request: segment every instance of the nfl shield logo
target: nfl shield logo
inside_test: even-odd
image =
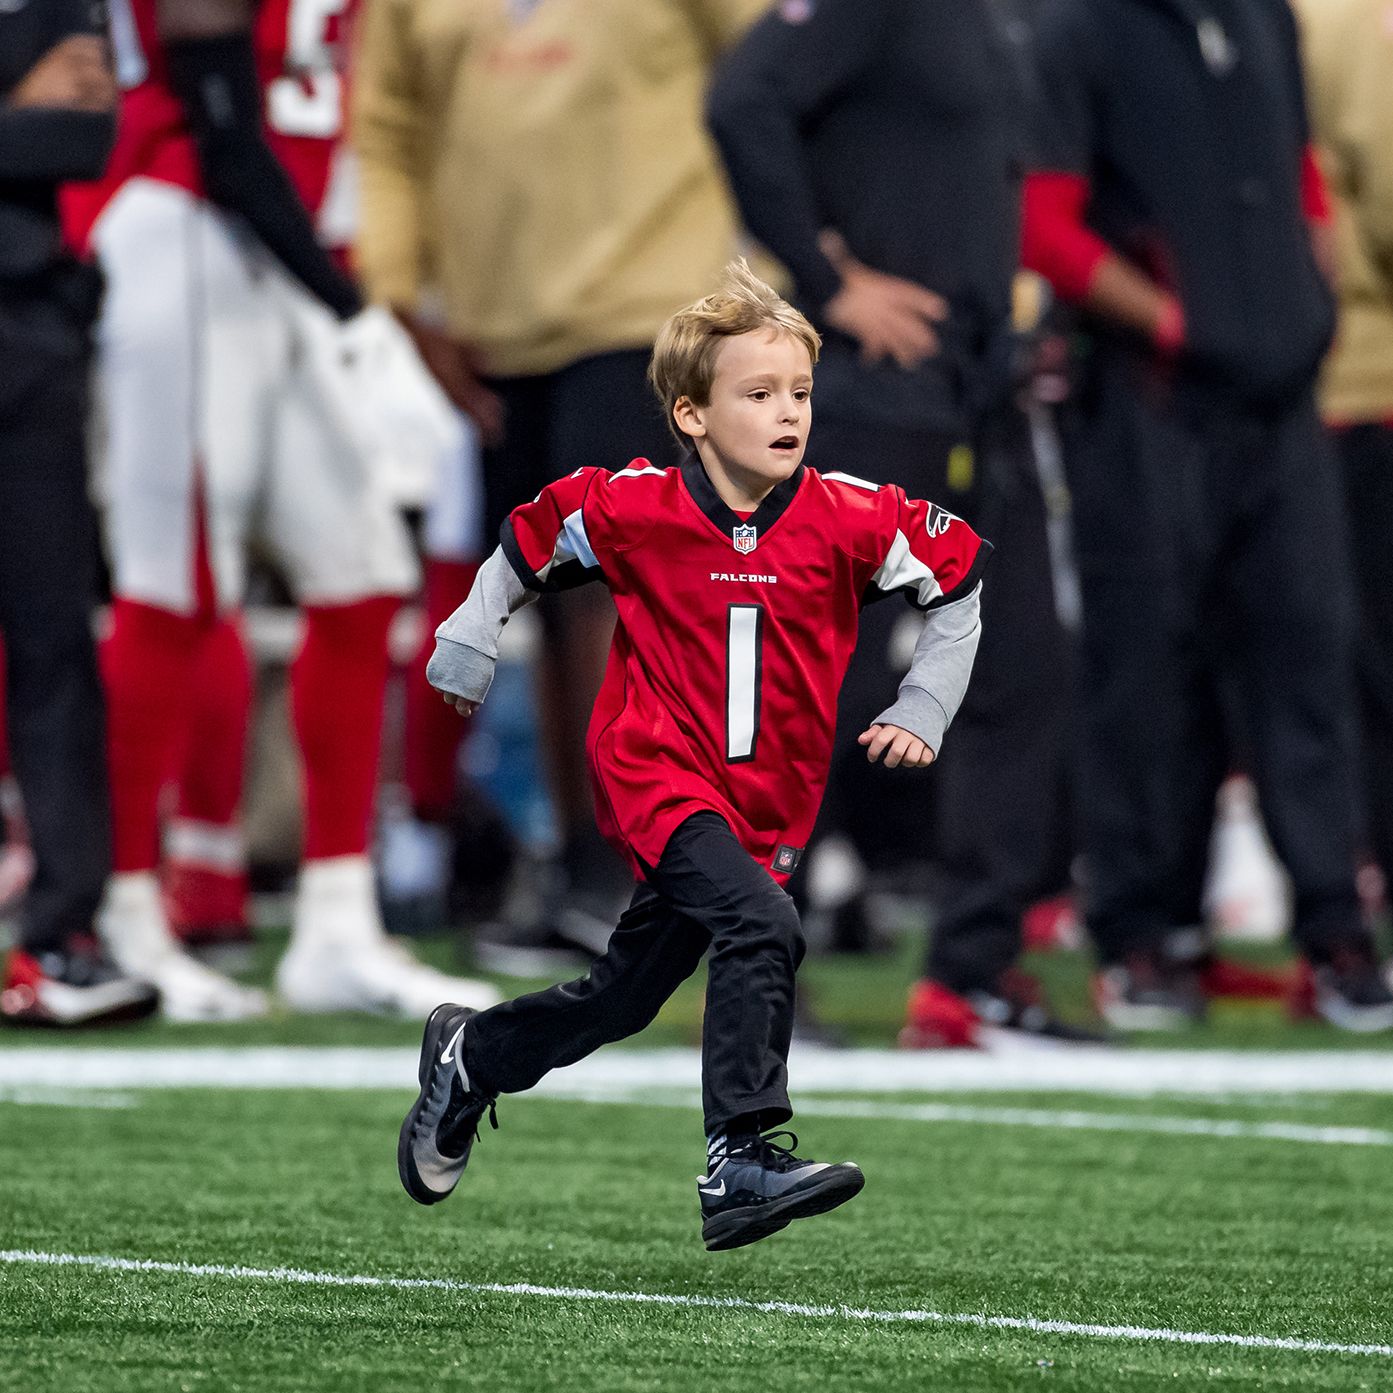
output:
[[[757,542],[757,530],[753,525],[746,524],[736,526],[733,530],[733,542],[735,550],[742,554],[748,554],[755,549]]]

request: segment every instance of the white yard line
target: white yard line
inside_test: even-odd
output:
[[[0,1105],[46,1106],[76,1109],[117,1110],[136,1107],[136,1099],[132,1094],[102,1091],[76,1092],[72,1090],[42,1089],[18,1087],[0,1087]]]
[[[1217,1345],[1256,1349],[1393,1357],[1393,1345],[1381,1343],[1351,1344],[1273,1336],[1246,1335],[972,1313],[946,1313],[920,1309],[876,1310],[843,1305],[818,1305],[780,1301],[756,1301],[743,1298],[605,1290],[520,1283],[475,1283],[443,1278],[411,1278],[315,1272],[292,1268],[257,1268],[238,1265],[199,1264],[29,1250],[0,1250],[0,1265],[76,1267],[122,1273],[151,1273],[325,1286],[440,1291],[464,1295],[519,1295],[547,1299],[746,1312],[757,1314],[880,1323],[918,1323],[1194,1345]]]
[[[823,1050],[794,1047],[789,1074],[799,1096],[818,1093],[1082,1092],[1123,1096],[1261,1094],[1279,1096],[1338,1092],[1393,1096],[1393,1051],[1261,1052],[1075,1048],[993,1054],[968,1051]],[[269,1046],[166,1049],[56,1047],[0,1049],[0,1085],[78,1089],[207,1088],[415,1089],[417,1049]],[[696,1049],[605,1050],[544,1080],[539,1091],[566,1094],[588,1089],[699,1088],[700,1056]]]
[[[1224,1119],[1065,1110],[1006,1108],[939,1103],[899,1103],[852,1099],[814,1097],[795,1100],[798,1116],[822,1116],[847,1119],[976,1124],[1053,1129],[1162,1134],[1284,1141],[1313,1144],[1393,1147],[1393,1131],[1365,1127],[1315,1126],[1277,1121],[1257,1122]],[[664,1093],[623,1090],[579,1089],[561,1096],[583,1103],[700,1109],[700,1093]]]

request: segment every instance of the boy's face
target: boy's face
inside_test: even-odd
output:
[[[678,425],[693,439],[708,471],[722,473],[735,489],[757,501],[796,470],[805,452],[811,419],[812,363],[807,349],[796,337],[775,329],[761,329],[726,339],[718,350],[709,403],[701,407],[681,398],[674,411]]]

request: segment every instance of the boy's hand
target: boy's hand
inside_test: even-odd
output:
[[[925,742],[911,732],[891,724],[873,724],[857,738],[860,745],[866,747],[869,762],[876,763],[883,755],[886,768],[904,767],[913,769],[927,767],[935,760],[935,755]]]
[[[477,712],[482,703],[475,701],[471,701],[447,692],[442,694],[444,701],[455,708],[461,716],[470,717]]]

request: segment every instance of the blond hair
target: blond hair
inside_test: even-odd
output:
[[[700,407],[709,404],[717,352],[724,339],[765,328],[786,334],[803,343],[813,364],[817,364],[821,343],[820,335],[803,315],[751,271],[743,257],[726,265],[719,290],[673,314],[658,333],[647,376],[663,405],[670,428],[682,444],[690,443],[672,419],[675,405],[684,396]]]

